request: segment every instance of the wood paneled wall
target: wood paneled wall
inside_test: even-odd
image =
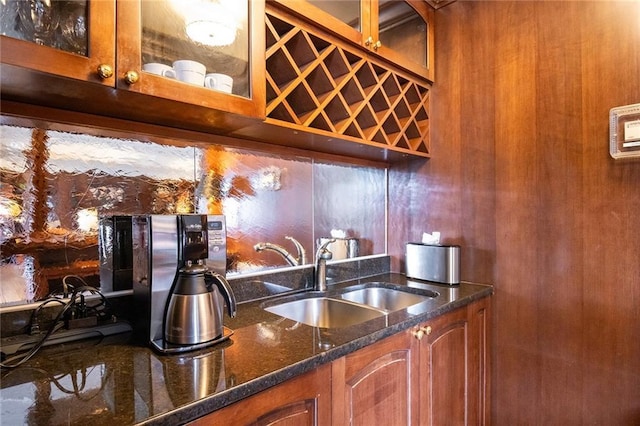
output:
[[[398,261],[393,266],[401,271],[405,241],[419,240],[423,231],[440,230],[447,242],[462,244],[462,279],[495,285],[492,418],[495,425],[640,425],[640,160],[621,164],[608,156],[609,108],[640,102],[640,1],[458,1],[436,12],[436,73],[431,102],[432,159],[390,169],[390,251]]]

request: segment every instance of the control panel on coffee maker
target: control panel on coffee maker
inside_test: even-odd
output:
[[[211,215],[182,215],[178,217],[181,222],[180,230],[182,230],[181,237],[180,261],[182,266],[190,261],[196,265],[202,260],[210,269],[222,274],[226,274],[226,233],[224,227],[224,222],[215,216]]]
[[[206,225],[208,244],[208,257],[205,261],[205,264],[212,270],[224,275],[226,275],[227,264],[226,231],[223,217],[218,215],[209,215],[205,217],[207,221]]]
[[[181,235],[182,236],[180,255],[180,261],[184,264],[190,261],[194,263],[200,263],[199,261],[208,258],[208,247],[207,216],[203,215],[182,215],[178,217],[182,225],[178,228],[182,230]]]

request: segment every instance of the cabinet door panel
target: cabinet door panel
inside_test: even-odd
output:
[[[0,30],[1,58],[2,63],[69,78],[100,83],[113,86],[115,81],[114,77],[101,78],[97,71],[99,65],[106,65],[115,70],[115,2],[108,0],[90,0],[85,3],[58,2],[54,3],[42,2],[41,6],[50,4],[56,15],[56,34],[55,39],[48,37],[44,41],[34,34],[26,34],[22,20],[28,18],[17,18],[18,9],[9,10],[11,5],[18,5],[22,8],[30,5],[27,1],[13,2],[9,1],[4,5],[2,26]],[[65,37],[61,28],[73,27],[74,15],[77,37]],[[74,5],[80,6],[77,11],[67,7]],[[38,9],[38,2],[33,2],[33,7]],[[3,20],[9,15],[8,21]],[[34,16],[30,19],[37,21]]]
[[[417,393],[417,377],[416,360],[413,350],[415,340],[407,333],[400,333],[334,362],[334,395],[333,416],[335,424],[367,425],[378,424],[383,420],[385,425],[402,425],[417,424],[417,415],[412,402]]]
[[[250,425],[255,426],[265,426],[269,425],[280,426],[301,426],[306,425],[311,426],[317,424],[318,408],[315,398],[310,398],[305,400],[293,403],[289,405],[277,408],[263,415]]]
[[[423,339],[420,349],[421,377],[421,424],[428,425],[439,425],[443,424],[458,425],[463,425],[467,424],[468,387],[467,376],[469,369],[468,336],[468,324],[466,316],[466,309],[461,309],[436,319],[428,324],[431,330],[426,339]]]
[[[373,51],[382,57],[387,59],[406,69],[433,81],[434,73],[434,13],[432,8],[423,1],[410,0],[401,2],[397,1],[380,1],[376,2],[377,11],[371,16],[377,16],[377,22],[372,27],[372,33]],[[379,48],[375,43],[380,42]]]
[[[223,7],[223,3],[199,3],[201,9],[193,9],[193,2],[178,2],[169,0],[132,2],[119,0],[117,11],[117,58],[117,88],[248,116],[263,118],[265,102],[264,2],[244,0],[231,7]],[[177,68],[166,74],[158,74],[144,65],[157,64]],[[218,26],[230,30],[229,37],[218,37]],[[178,68],[176,61],[191,61],[183,71]],[[218,85],[220,78],[227,80],[231,76],[231,84]]]
[[[327,13],[356,31],[363,32],[363,23],[361,10],[363,1],[359,0],[343,0],[337,1],[315,0],[308,0],[309,3]]]
[[[387,47],[397,52],[405,57],[405,59],[416,63],[424,67],[427,67],[427,26],[422,17],[407,2],[394,2],[380,3],[378,33],[378,37],[382,45]]]
[[[408,383],[398,378],[407,378],[407,354],[399,351],[384,355],[360,371],[346,383],[349,395],[348,400],[349,404],[347,408],[354,425],[368,425],[375,424],[377,419],[386,418],[393,424],[408,424],[407,416],[409,411],[406,406],[408,399]]]
[[[491,335],[490,331],[491,321],[491,298],[486,298],[468,305],[470,361],[469,387],[470,395],[469,399],[468,424],[480,425],[491,424],[490,413],[490,392],[491,384],[490,375],[491,355],[490,351],[491,343]]]
[[[312,371],[228,406],[203,417],[190,423],[191,426],[220,425],[224,424],[261,426],[266,425],[291,426],[306,425],[329,425],[331,418],[331,365],[327,364]]]
[[[276,0],[276,2],[285,7],[296,16],[321,26],[337,34],[355,44],[362,45],[364,41],[363,34],[369,34],[371,21],[370,12],[371,10],[369,0],[339,0],[335,1],[319,0]]]

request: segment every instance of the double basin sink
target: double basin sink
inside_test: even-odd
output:
[[[326,328],[338,328],[357,324],[387,315],[393,312],[403,310],[435,298],[440,295],[436,292],[428,290],[410,288],[389,283],[379,282],[374,282],[354,286],[332,293],[309,292],[294,296],[280,298],[262,304],[263,309],[271,313],[302,323],[315,327]]]

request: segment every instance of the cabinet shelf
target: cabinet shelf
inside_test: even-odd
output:
[[[309,133],[330,134],[389,150],[429,157],[429,84],[394,71],[367,54],[324,35],[302,22],[288,22],[289,16],[279,15],[275,10],[268,10],[266,16],[266,63],[267,101],[266,112],[267,122],[276,125],[281,121],[288,127]]]

